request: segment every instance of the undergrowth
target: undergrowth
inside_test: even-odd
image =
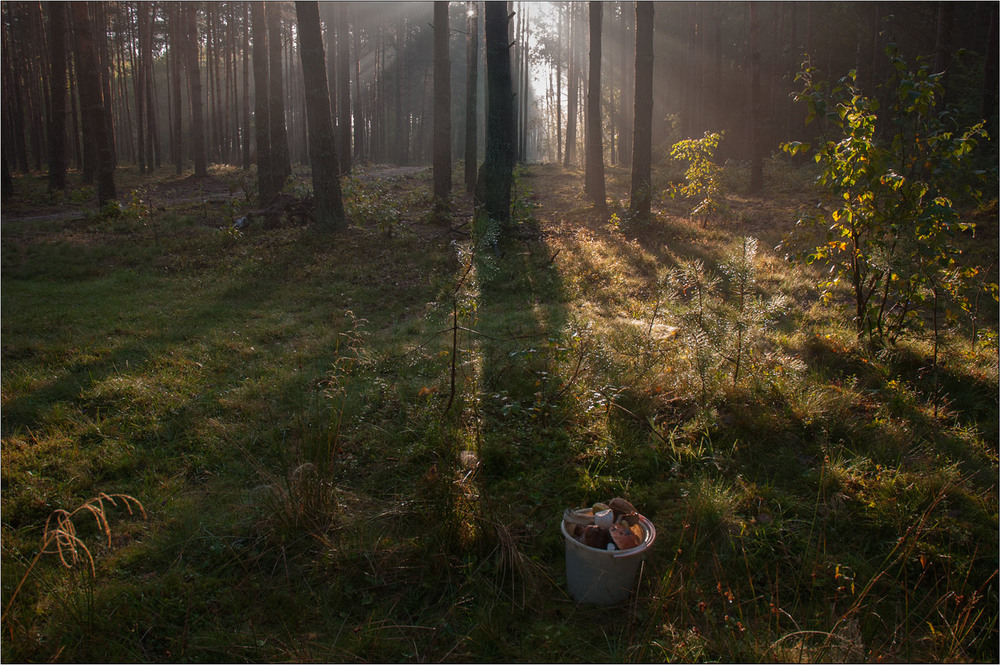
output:
[[[10,660],[583,661],[989,661],[997,659],[997,321],[983,306],[975,335],[960,327],[942,331],[936,366],[931,339],[914,339],[877,352],[859,343],[848,321],[818,305],[813,266],[791,266],[769,249],[794,220],[809,176],[776,162],[782,205],[769,207],[726,193],[733,215],[705,230],[664,201],[647,224],[619,228],[595,217],[564,169],[538,165],[517,173],[514,240],[492,253],[481,235],[424,223],[430,204],[425,178],[352,179],[345,190],[353,224],[336,242],[303,226],[229,233],[229,209],[173,208],[89,223],[3,226],[3,657]],[[628,602],[608,609],[575,604],[565,591],[561,511],[624,496],[656,524],[658,536]],[[148,519],[94,522],[45,524],[59,506],[98,506],[86,498],[127,496],[141,500]],[[74,545],[85,566],[66,569],[48,553],[56,542]],[[628,183],[610,170],[613,201]],[[981,266],[995,273],[995,255]]]

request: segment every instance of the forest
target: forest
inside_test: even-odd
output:
[[[0,209],[0,656],[7,662],[996,662],[1000,656],[1000,466],[998,2],[662,2],[5,0],[0,6],[2,205]],[[622,594],[603,602],[578,590],[608,577]]]

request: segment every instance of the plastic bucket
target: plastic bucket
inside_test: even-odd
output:
[[[647,550],[653,545],[656,535],[655,527],[648,519],[640,515],[638,521],[645,535],[639,546],[626,550],[606,550],[590,547],[578,541],[568,532],[565,520],[560,524],[565,542],[567,589],[576,602],[600,605],[612,605],[626,600],[630,594],[636,574]]]

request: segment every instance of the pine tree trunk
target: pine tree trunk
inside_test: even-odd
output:
[[[1,30],[3,42],[0,52],[3,62],[3,75],[0,79],[4,86],[4,97],[5,117],[8,121],[6,129],[7,135],[3,145],[13,144],[13,164],[15,169],[23,173],[29,172],[27,145],[26,137],[27,133],[24,123],[24,111],[22,101],[22,89],[21,82],[14,69],[7,30]],[[91,182],[93,177],[91,172]]]
[[[50,190],[66,190],[66,115],[66,3],[61,1],[48,2],[50,32],[49,39],[51,66],[51,107],[49,134],[49,178],[48,185]]]
[[[630,210],[634,216],[644,221],[650,216],[651,196],[651,152],[653,95],[652,97],[654,8],[652,2],[642,1],[635,4],[636,29],[635,56],[635,82],[634,131],[632,146],[632,165],[630,203]]]
[[[242,107],[243,111],[242,128],[242,167],[245,171],[250,169],[251,160],[250,121],[250,104],[249,97],[250,86],[249,71],[250,35],[249,3],[243,2],[243,18],[244,34],[242,60],[242,85],[243,91]]]
[[[136,13],[138,37],[138,58],[133,58],[133,79],[135,99],[135,121],[137,140],[136,146],[137,150],[137,160],[140,174],[144,174],[146,170],[146,155],[144,138],[145,118],[145,99],[144,92],[145,84],[144,49],[146,42],[145,38],[146,28],[149,22],[147,12],[149,4],[138,2],[133,6]]]
[[[521,39],[521,95],[518,99],[521,103],[521,112],[517,115],[521,120],[521,135],[518,153],[522,162],[528,160],[528,92],[530,85],[528,78],[528,42],[531,37],[528,20],[528,7],[531,5],[523,4],[522,9],[524,16]]]
[[[251,2],[254,84],[254,119],[258,191],[258,203],[262,206],[267,206],[276,197],[275,179],[272,172],[272,161],[270,145],[270,133],[268,93],[269,73],[269,52],[267,40],[266,13],[264,2]]]
[[[585,192],[590,200],[599,208],[603,209],[606,205],[606,199],[603,156],[603,143],[601,127],[601,39],[602,5],[600,1],[590,1],[589,6],[589,30],[590,34],[588,91],[587,96],[586,134]]]
[[[514,154],[514,102],[512,91],[511,66],[507,24],[508,20],[506,2],[486,2],[485,7],[485,32],[488,96],[488,111],[486,129],[486,148],[483,163],[479,171],[475,195],[476,207],[481,207],[488,217],[500,223],[502,231],[510,232],[510,197],[513,178]]]
[[[451,109],[450,80],[449,27],[448,0],[437,0],[434,4],[434,114],[433,191],[436,209],[448,209],[452,183],[451,170],[451,130],[450,113]]]
[[[152,163],[155,168],[159,168],[161,164],[161,149],[158,125],[158,100],[155,83],[155,71],[153,65],[153,37],[152,30],[155,23],[157,5],[153,4],[147,43],[147,47],[144,52],[146,59],[145,91],[147,114],[147,154],[151,156]]]
[[[194,163],[194,177],[203,177],[207,174],[206,153],[206,147],[204,137],[202,89],[199,59],[198,30],[197,21],[197,6],[193,3],[183,5],[183,9],[186,13],[187,37],[186,42],[187,70],[189,94],[191,110],[190,139]]]
[[[399,18],[397,26],[397,61],[399,65],[397,69],[396,85],[397,91],[396,120],[398,136],[397,140],[399,152],[397,159],[399,163],[404,165],[409,163],[410,145],[410,123],[411,113],[407,102],[409,95],[409,80],[406,75],[406,61],[405,52],[407,27],[406,18]]]
[[[183,44],[182,7],[178,4],[172,4],[171,9],[171,29],[170,50],[173,66],[171,74],[174,93],[172,101],[173,106],[172,110],[174,130],[173,139],[171,150],[176,174],[180,175],[183,170],[184,157],[183,148],[183,125],[181,75],[184,48]]]
[[[750,98],[749,129],[751,158],[750,191],[754,193],[759,193],[763,185],[763,164],[761,148],[760,125],[761,121],[760,94],[760,61],[758,11],[755,2],[749,2],[750,18]]]
[[[336,138],[333,129],[324,50],[317,2],[304,2],[300,0],[295,3],[298,24],[299,46],[303,75],[309,131],[309,151],[311,163],[313,189],[316,203],[315,217],[321,226],[338,229],[346,227],[340,183],[338,177],[339,164],[336,148]]]
[[[112,79],[111,70],[111,59],[108,49],[108,23],[104,2],[94,2],[96,21],[96,29],[93,34],[96,41],[96,54],[100,67],[104,105],[107,110],[104,116],[106,126],[105,131],[111,152],[112,164],[112,170],[117,164],[117,149],[115,133],[115,124],[113,118],[114,99],[111,86]]]
[[[365,145],[366,135],[363,113],[361,89],[361,29],[359,21],[355,21],[352,33],[354,45],[354,86],[353,109],[353,121],[354,161],[364,163],[366,159]]]
[[[568,97],[566,143],[564,157],[564,167],[576,164],[578,102],[579,94],[579,49],[577,12],[575,3],[567,6],[568,11],[569,31],[570,36],[569,45]]]
[[[337,72],[338,92],[338,154],[340,161],[340,173],[345,174],[350,173],[352,166],[351,90],[350,85],[350,50],[349,46],[350,36],[347,3],[339,3],[336,8],[339,21],[337,28]]]
[[[285,112],[285,89],[282,68],[282,56],[280,2],[265,2],[265,9],[267,24],[267,43],[269,58],[269,79],[268,92],[271,168],[271,174],[274,179],[272,186],[274,192],[280,192],[287,178],[291,173],[291,168]]]
[[[563,9],[557,6],[558,16],[557,42],[556,63],[555,93],[556,101],[556,156],[557,164],[562,163],[562,100],[561,96],[562,84],[562,68],[563,46],[562,38],[565,22],[565,14]]]
[[[76,170],[82,170],[83,166],[83,159],[80,138],[80,128],[77,93],[76,78],[72,58],[69,63],[70,64],[69,89],[69,100],[71,107],[71,126],[70,133],[72,137],[74,149],[75,164]]]
[[[464,176],[466,191],[473,192],[475,187],[477,164],[477,114],[478,104],[477,100],[478,84],[478,9],[474,0],[467,2],[467,59],[465,129],[465,148],[464,155],[465,169]]]
[[[88,124],[93,134],[96,147],[96,169],[98,202],[102,205],[107,201],[116,198],[114,174],[115,164],[112,145],[108,132],[106,116],[110,111],[105,105],[100,73],[88,9],[88,3],[77,2],[71,4],[79,58],[79,86],[81,111],[89,120]]]

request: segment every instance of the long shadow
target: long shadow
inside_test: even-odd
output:
[[[90,361],[73,365],[54,380],[5,404],[3,416],[3,429],[6,434],[21,428],[37,428],[45,412],[56,401],[77,399],[91,387],[127,366],[130,373],[140,373],[172,344],[204,336],[214,331],[241,321],[247,312],[279,296],[282,284],[279,277],[288,273],[293,266],[309,261],[316,250],[311,243],[290,246],[249,280],[232,284],[221,290],[208,291],[214,295],[209,299],[193,292],[184,300],[173,304],[172,308],[179,315],[171,319],[171,325],[151,336],[134,340]],[[5,355],[17,352],[5,350]]]
[[[487,478],[513,478],[537,456],[529,436],[525,437],[524,423],[531,422],[533,428],[543,428],[558,416],[566,391],[565,352],[567,346],[568,296],[553,260],[553,252],[540,231],[540,223],[533,208],[532,175],[527,171],[516,181],[516,199],[513,207],[517,237],[502,244],[498,253],[483,247],[475,252],[479,291],[477,307],[477,328],[482,334],[478,343],[481,360],[480,387],[483,412],[487,420],[482,452]]]

